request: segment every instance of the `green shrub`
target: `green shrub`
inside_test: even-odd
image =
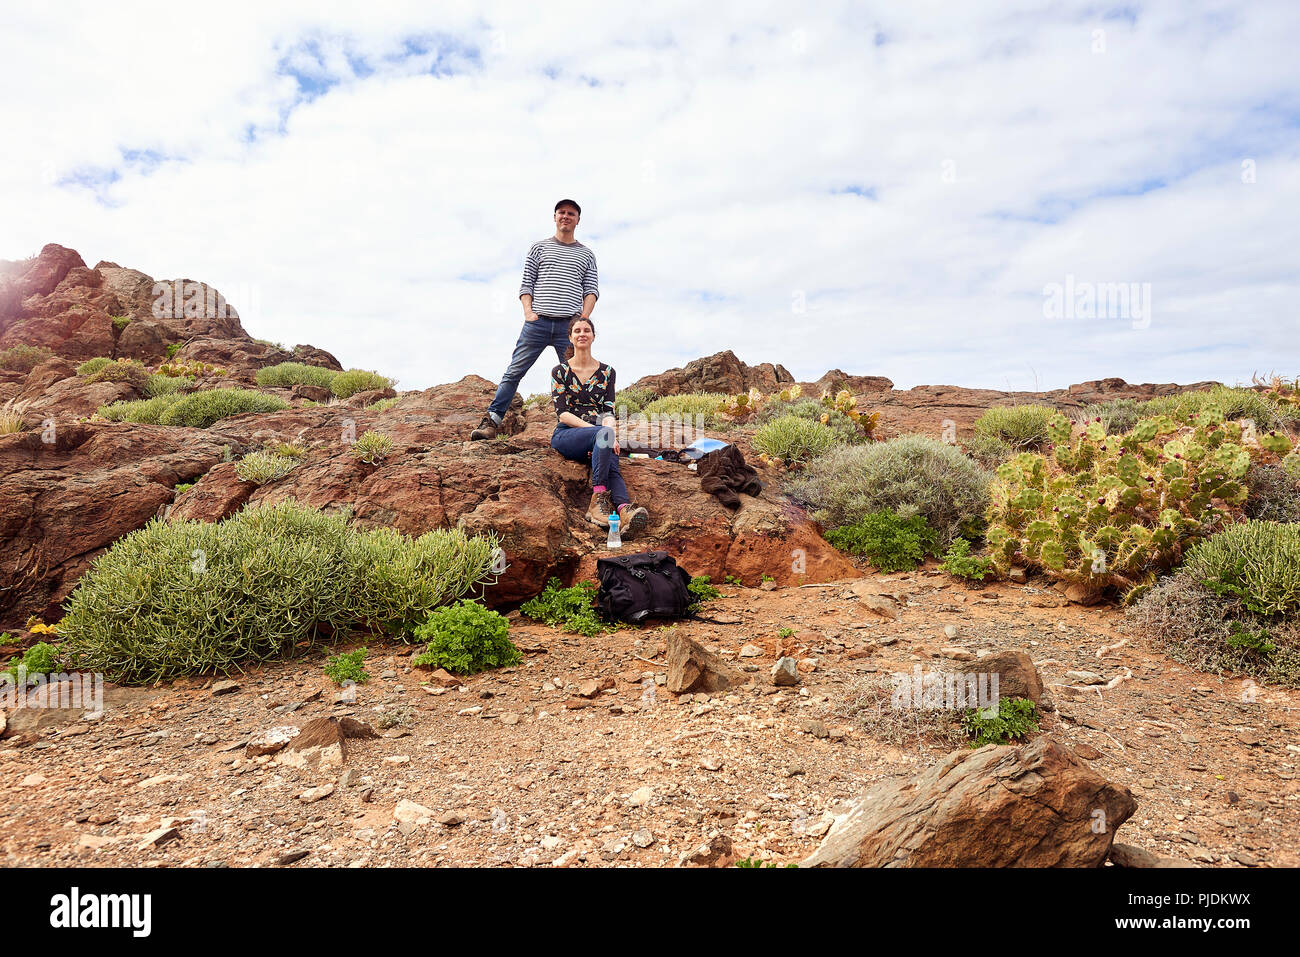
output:
[[[1251,450],[1241,444],[1242,428],[1207,410],[1195,427],[1180,427],[1167,415],[1143,420],[1125,436],[1108,435],[1096,420],[1081,430],[1058,413],[1049,424],[1054,444],[1051,459],[1036,453],[1022,453],[998,468],[988,513],[990,556],[1002,575],[1014,565],[1046,569],[1062,580],[1100,589],[1115,586],[1132,598],[1133,590],[1175,564],[1185,550],[1221,527],[1247,498],[1243,480],[1251,463]]]
[[[167,359],[173,359],[183,346],[183,343],[173,343],[166,346],[165,353]]]
[[[26,675],[46,675],[58,672],[63,655],[57,646],[44,642],[38,642],[25,650],[23,654],[14,658],[5,670],[17,683],[19,667],[25,668]]]
[[[593,602],[599,586],[590,581],[583,581],[566,589],[558,578],[551,578],[541,594],[520,606],[521,613],[537,621],[590,637],[616,630],[616,626],[605,623],[598,615]]]
[[[186,395],[166,409],[160,418],[159,424],[205,428],[228,416],[246,413],[262,413],[275,412],[288,408],[288,403],[278,397],[251,390],[234,388],[205,390]]]
[[[925,436],[913,435],[888,441],[835,449],[812,462],[796,477],[784,483],[791,496],[810,507],[816,520],[834,528],[851,525],[874,513],[891,510],[906,518],[919,513],[936,533],[938,546],[945,547],[958,536],[978,536],[987,502],[990,475],[956,447]]]
[[[269,445],[268,450],[287,457],[296,459],[305,457],[307,451],[303,446],[293,442],[277,442]]]
[[[1239,388],[1216,385],[1207,390],[1201,390],[1160,397],[1141,403],[1139,410],[1141,417],[1167,415],[1180,425],[1192,424],[1191,416],[1213,411],[1226,420],[1250,419],[1258,430],[1264,431],[1284,428],[1288,424],[1300,421],[1300,407],[1279,404],[1266,393],[1247,388]]]
[[[964,539],[960,538],[955,540],[944,555],[941,567],[953,575],[979,582],[983,581],[994,572],[993,562],[987,558],[971,555],[971,543]]]
[[[1248,495],[1244,513],[1250,518],[1266,521],[1287,522],[1300,522],[1300,476],[1292,476],[1282,465],[1257,465],[1251,469],[1247,476]]]
[[[86,383],[91,383],[107,381],[128,383],[137,390],[143,390],[150,377],[149,373],[140,361],[132,359],[119,359],[103,365],[94,372],[85,377]]]
[[[1264,616],[1291,616],[1300,610],[1300,524],[1253,521],[1233,525],[1194,546],[1188,553],[1185,568],[1206,587],[1218,594],[1236,597],[1251,611]]]
[[[716,421],[715,414],[720,404],[728,397],[722,393],[686,393],[684,394],[657,397],[644,404],[640,410],[644,415],[675,416],[683,417],[683,421],[694,424],[694,419],[685,419],[686,416],[705,415],[704,424],[711,427]],[[618,403],[616,398],[615,408],[617,412]]]
[[[173,488],[174,494],[178,497],[193,487],[197,483],[191,482],[186,483],[179,483]]]
[[[656,399],[657,395],[652,389],[630,387],[617,391],[614,404],[616,416],[630,416],[642,412],[645,406]]]
[[[739,586],[743,586],[743,582],[740,577],[732,574],[724,574],[724,584]]]
[[[996,717],[984,717],[981,713],[982,709],[967,709],[963,718],[963,726],[967,733],[976,739],[972,746],[977,748],[990,744],[1000,745],[1025,739],[1029,734],[1038,731],[1038,717],[1034,703],[1030,699],[1002,697],[998,703],[998,713]]]
[[[183,397],[180,393],[163,394],[151,399],[133,400],[120,400],[109,405],[100,407],[95,414],[109,421],[116,421],[158,425],[163,413]]]
[[[978,434],[962,441],[962,446],[966,453],[984,469],[991,471],[1010,459],[1016,454],[1016,450],[1006,442],[995,436]]]
[[[380,399],[366,407],[370,411],[383,411],[391,407],[401,400],[402,396],[396,396],[384,399]]]
[[[81,377],[86,377],[92,375],[113,362],[114,360],[108,357],[101,356],[87,360],[79,365],[76,370],[76,374]]]
[[[492,579],[494,541],[467,536],[462,529],[430,532],[414,540],[388,527],[361,531],[350,526],[347,509],[330,515],[289,500],[245,509],[220,523],[154,520],[115,542],[78,581],[60,625],[65,648],[81,668],[103,672],[110,681],[139,683],[213,671],[228,673],[249,662],[292,654],[299,643],[310,648],[322,624],[334,631],[355,625],[401,630],[424,620],[433,609]]]
[[[132,321],[132,317],[128,315],[114,315],[109,317],[115,331],[119,333],[123,331]]]
[[[734,866],[738,868],[745,868],[766,869],[781,868],[785,869],[794,868],[798,868],[799,865],[795,863],[788,863],[783,865],[773,862],[764,862],[760,859],[744,858],[736,861]]]
[[[697,600],[689,606],[689,610],[696,611],[705,602],[717,599],[721,596],[721,591],[711,584],[710,575],[693,576],[688,584],[688,592]]]
[[[1098,403],[1093,403],[1085,406],[1072,415],[1073,420],[1082,427],[1098,419],[1107,434],[1123,434],[1131,430],[1143,415],[1141,403],[1133,399],[1114,399]]]
[[[1018,451],[1041,448],[1048,440],[1047,421],[1058,412],[1053,407],[1034,404],[993,407],[984,412],[975,423],[975,431],[978,435],[1000,440]]]
[[[777,637],[780,639],[784,639],[792,637],[796,634],[795,629],[787,627],[784,627],[778,630]]]
[[[331,380],[329,386],[334,395],[340,398],[347,398],[359,392],[392,388],[396,384],[396,380],[390,379],[372,371],[351,369],[343,372],[336,373]]]
[[[235,470],[236,474],[241,481],[262,485],[282,479],[290,473],[298,463],[294,458],[271,451],[262,450],[246,454],[236,465]]]
[[[752,446],[756,451],[780,460],[787,465],[798,465],[823,455],[836,445],[837,436],[833,430],[820,422],[793,415],[786,415],[760,426],[752,439]]]
[[[508,622],[503,616],[474,601],[462,599],[457,604],[435,611],[426,622],[414,629],[414,638],[427,643],[426,650],[411,661],[414,666],[440,668],[454,674],[469,675],[501,667],[512,666],[522,661],[522,655],[508,636]]]
[[[373,465],[379,465],[393,450],[394,444],[391,438],[383,433],[368,430],[355,440],[351,448],[351,454],[362,462]]]
[[[1231,593],[1217,594],[1204,585],[1195,572],[1184,567],[1151,588],[1127,611],[1135,633],[1150,643],[1154,650],[1199,671],[1221,674],[1239,672],[1293,688],[1300,688],[1300,621],[1256,614]]]
[[[52,356],[53,352],[48,347],[19,344],[0,352],[0,370],[29,372],[36,366]]]
[[[195,388],[195,381],[192,377],[184,376],[176,377],[163,375],[154,373],[148,376],[143,387],[143,392],[146,397],[156,397],[160,395],[189,392]]]
[[[865,516],[857,523],[826,532],[826,540],[839,549],[865,556],[878,571],[885,573],[914,569],[929,554],[934,554],[936,535],[920,514],[906,519],[900,518],[896,513],[882,510]]]
[[[364,667],[364,660],[367,655],[367,648],[363,646],[351,652],[338,654],[329,658],[324,667],[324,673],[337,685],[342,685],[346,680],[358,684],[363,683],[371,677]]]
[[[855,420],[840,410],[826,405],[814,399],[801,399],[788,402],[777,399],[767,403],[753,420],[760,425],[788,416],[793,416],[822,424],[834,433],[836,441],[845,444],[856,444],[868,441],[868,435]]]
[[[290,361],[259,369],[256,375],[256,382],[259,387],[290,387],[298,385],[308,385],[329,388],[338,374],[338,371],[299,362]]]

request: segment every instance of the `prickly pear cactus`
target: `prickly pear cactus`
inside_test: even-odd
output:
[[[1060,413],[1049,420],[1050,455],[1024,452],[999,467],[992,485],[987,537],[996,570],[1005,575],[1014,565],[1041,568],[1066,581],[1137,594],[1160,572],[1179,562],[1185,549],[1239,516],[1248,491],[1244,479],[1255,457],[1291,451],[1289,441],[1245,445],[1242,426],[1210,411],[1183,425],[1164,415],[1143,419],[1126,435],[1107,434],[1100,419],[1075,427]],[[1293,450],[1282,462],[1300,474],[1300,459]]]

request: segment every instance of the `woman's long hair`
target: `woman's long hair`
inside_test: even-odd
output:
[[[570,340],[566,351],[565,358],[566,362],[572,358],[575,354],[575,350],[571,340],[573,327],[577,323],[582,322],[586,323],[591,327],[593,341],[594,343],[595,333],[594,323],[588,318],[579,316],[570,320],[566,332],[566,337]]]

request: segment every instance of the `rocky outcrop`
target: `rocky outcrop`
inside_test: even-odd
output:
[[[956,751],[938,765],[911,779],[878,785],[840,810],[822,845],[801,866],[840,867],[1101,867],[1109,854],[1116,829],[1136,811],[1136,802],[1127,788],[1110,783],[1064,745],[1046,736],[1020,747],[990,745],[974,751]]]
[[[766,393],[794,383],[794,378],[783,366],[766,363],[750,366],[742,362],[730,349],[716,354],[691,361],[683,368],[673,368],[661,374],[642,377],[634,383],[634,387],[649,389],[659,395],[672,395],[696,392],[710,392],[732,394],[749,391],[752,387]]]
[[[882,376],[870,376],[848,375],[837,368],[828,371],[815,382],[802,384],[804,393],[814,398],[829,390],[833,394],[845,389],[856,395],[863,395],[882,392],[890,392],[893,388],[893,381]]]

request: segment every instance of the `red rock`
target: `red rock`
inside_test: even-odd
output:
[[[750,367],[735,356],[731,350],[726,351],[691,361],[683,368],[673,368],[661,374],[642,377],[633,384],[635,388],[649,388],[658,395],[672,395],[695,392],[715,392],[731,394],[747,392],[754,387],[766,393],[794,383],[794,378],[783,366],[764,363]]]
[[[668,670],[666,686],[667,690],[674,693],[725,691],[744,683],[744,677],[726,662],[706,650],[698,643],[674,631],[669,634],[667,641],[667,658]]]

